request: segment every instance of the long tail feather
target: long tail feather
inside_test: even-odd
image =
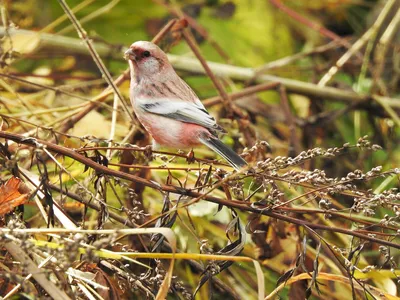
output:
[[[230,148],[221,142],[219,139],[211,137],[201,137],[200,140],[201,142],[224,158],[228,163],[238,171],[243,167],[247,165],[246,161],[242,158]]]

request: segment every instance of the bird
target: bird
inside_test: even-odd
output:
[[[129,62],[131,76],[130,89],[130,100],[138,120],[153,139],[153,149],[164,147],[183,149],[193,148],[203,144],[210,148],[225,159],[235,170],[239,171],[247,165],[246,161],[218,138],[218,133],[227,133],[208,112],[195,93],[184,80],[180,78],[171,65],[165,52],[152,42],[144,41],[136,41],[124,53],[125,59]]]

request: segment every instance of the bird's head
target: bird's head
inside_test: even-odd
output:
[[[144,41],[140,41],[133,43],[125,53],[124,58],[130,62],[131,67],[133,67],[136,76],[142,76],[151,77],[159,73],[170,66],[167,56],[158,46],[150,42]]]

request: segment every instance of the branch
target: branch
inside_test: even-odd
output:
[[[91,200],[87,200],[83,198],[76,194],[61,188],[56,185],[52,184],[48,184],[48,185],[51,189],[79,202],[95,210],[100,211],[101,211],[101,207],[98,204]],[[124,225],[132,228],[136,228],[138,226],[134,224],[128,219],[128,218],[112,211],[108,211],[109,216],[116,221]]]
[[[118,97],[119,98],[123,108],[130,119],[131,118],[133,121],[133,117],[119,90],[113,81],[111,75],[101,59],[94,46],[92,40],[88,36],[86,32],[72,11],[64,0],[58,0],[60,5],[74,26],[78,34],[81,39],[86,45],[93,59],[107,83]]]
[[[307,226],[316,230],[322,230],[339,233],[360,238],[361,239],[395,248],[400,250],[400,244],[377,238],[361,233],[357,230],[353,230],[337,227],[332,227],[314,223],[279,214],[268,209],[268,207],[254,207],[252,203],[235,200],[228,200],[192,191],[192,190],[171,185],[165,185],[130,174],[111,169],[95,162],[90,159],[79,154],[71,149],[41,140],[30,138],[26,138],[22,135],[0,131],[0,137],[14,141],[20,144],[23,144],[38,148],[45,146],[48,150],[71,158],[82,163],[100,173],[139,183],[145,186],[153,188],[159,191],[166,192],[188,196],[194,198],[211,202],[221,205],[267,216],[291,223],[301,226]]]
[[[346,103],[365,102],[369,101],[374,96],[362,95],[354,92],[331,87],[325,87],[315,84],[292,79],[269,75],[263,75],[257,76],[257,70],[252,68],[247,68],[212,62],[206,62],[215,75],[221,77],[228,77],[232,79],[245,81],[254,79],[258,82],[277,82],[281,84],[290,92],[332,100]],[[35,37],[38,39],[36,48],[32,51],[36,52],[40,50],[49,49],[55,49],[66,52],[70,54],[79,54],[87,55],[87,50],[82,44],[80,39],[66,37],[49,34],[33,32],[35,31],[10,29],[9,32],[12,38],[21,35]],[[169,54],[168,57],[173,66],[178,70],[204,74],[206,73],[197,59]],[[120,48],[98,43],[93,45],[100,56],[110,57],[115,59],[122,60],[122,53]],[[400,108],[400,99],[392,98],[385,98],[384,101],[388,106],[395,108]],[[122,81],[129,76],[129,72],[126,72],[115,81],[121,80]],[[5,28],[0,26],[0,36],[5,36]],[[101,94],[106,97],[111,93],[111,89]]]
[[[47,278],[46,271],[38,268],[38,267],[31,259],[23,250],[20,245],[18,245],[14,242],[7,242],[3,244],[3,245],[15,260],[21,263],[28,273],[32,274],[32,276],[35,280],[48,294],[48,295],[54,299],[71,299],[66,293],[59,288],[51,281]]]

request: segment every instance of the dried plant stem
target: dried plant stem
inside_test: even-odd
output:
[[[390,227],[380,224],[378,219],[376,223],[363,219],[362,216],[355,216],[350,213],[347,214],[343,212],[333,211],[329,211],[318,209],[298,207],[290,207],[286,206],[284,207],[280,207],[280,210],[298,214],[327,214],[348,220],[350,221],[359,223],[368,226],[372,226],[381,228],[387,230],[397,231],[400,228],[391,226]],[[396,234],[387,233],[383,233],[375,231],[367,231],[368,233],[385,236],[395,236]],[[366,230],[360,230],[359,231],[367,232]]]
[[[112,146],[112,140],[114,139],[115,133],[115,129],[117,121],[117,111],[119,103],[119,99],[116,93],[114,95],[113,111],[112,114],[111,127],[109,135],[109,138],[108,147]],[[104,193],[104,197],[102,198],[106,199],[105,194],[106,196],[106,177],[102,176],[100,179],[96,184],[96,192],[95,197],[96,199],[100,197],[102,197],[102,193]],[[112,156],[112,150],[109,148],[106,152],[106,157],[109,161]],[[100,210],[100,214],[103,214],[103,210]]]
[[[332,41],[324,45],[320,46],[319,46],[311,50],[297,53],[289,56],[287,56],[265,64],[256,68],[257,77],[260,73],[261,74],[266,71],[273,69],[279,68],[285,66],[298,60],[314,54],[321,53],[335,48],[339,45],[337,41]]]
[[[339,233],[356,237],[372,242],[398,249],[400,249],[400,244],[377,238],[352,230],[339,227],[333,227],[314,223],[302,220],[269,210],[265,207],[258,208],[251,205],[251,203],[235,200],[228,200],[195,192],[181,187],[161,184],[130,174],[111,169],[97,163],[86,157],[81,155],[70,149],[51,143],[41,140],[29,138],[28,139],[20,135],[8,132],[0,131],[0,137],[31,146],[36,147],[46,147],[48,151],[52,151],[62,155],[67,156],[95,170],[100,174],[104,174],[139,183],[156,190],[189,196],[196,199],[191,201],[205,200],[225,206],[239,209],[240,210],[252,212],[264,215],[301,226],[307,226],[316,230],[322,230]]]
[[[290,142],[288,151],[290,156],[294,156],[301,152],[301,147],[299,139],[297,135],[296,130],[295,118],[292,113],[290,109],[290,106],[286,91],[286,88],[282,85],[280,85],[279,90],[280,97],[281,101],[281,105],[283,108],[284,114],[289,126],[290,134]]]
[[[15,260],[20,262],[24,267],[33,277],[40,286],[54,299],[61,299],[66,300],[70,299],[66,293],[59,288],[51,281],[47,277],[43,270],[39,269],[37,265],[31,260],[27,253],[25,253],[21,247],[14,242],[7,242],[3,245]]]
[[[110,110],[111,112],[111,108],[108,104],[100,103],[97,101],[83,96],[66,91],[65,91],[60,88],[41,84],[29,81],[18,76],[1,73],[0,72],[0,76],[3,77],[11,79],[27,85],[31,87],[48,90],[55,91],[53,92],[62,94],[88,102],[90,102],[94,104],[103,106]],[[27,113],[35,113],[32,111],[27,111],[29,112],[24,112]]]
[[[341,37],[335,33],[331,31],[319,24],[317,24],[309,19],[301,15],[295,11],[283,4],[281,0],[270,0],[271,3],[284,12],[289,16],[292,18],[314,30],[317,31],[326,37],[341,44],[342,45],[347,48],[351,48],[351,44]],[[359,55],[360,59],[363,55]]]
[[[274,299],[278,295],[281,290],[289,285],[298,281],[308,279],[312,279],[312,275],[309,273],[301,273],[287,280],[287,282],[281,284],[274,290],[270,294],[266,296],[265,300]],[[341,275],[330,274],[330,273],[319,272],[317,276],[318,281],[327,280],[327,281],[338,282],[346,284],[351,284],[349,278]],[[376,299],[380,299],[383,297],[388,298],[386,299],[397,298],[390,294],[376,288],[372,286],[368,285],[371,290],[376,298]],[[356,289],[364,292],[365,286],[357,285],[359,286],[355,286]]]
[[[127,168],[138,169],[147,169],[159,171],[174,171],[179,170],[188,172],[193,171],[197,171],[202,170],[202,168],[174,167],[151,166],[141,165],[133,165],[117,163],[109,163],[109,165]]]
[[[379,95],[374,95],[373,98],[377,103],[381,105],[392,119],[397,125],[399,128],[400,126],[400,121],[399,114],[390,106],[384,101],[385,97],[377,96]]]
[[[233,116],[233,107],[229,97],[221,83],[215,76],[202,55],[198,46],[194,39],[188,30],[186,29],[187,30],[183,30],[183,35],[187,43],[201,64],[209,78],[210,78],[217,90],[222,100],[225,105],[228,112],[228,114],[232,114]]]
[[[87,200],[83,198],[76,194],[61,188],[59,186],[52,184],[48,184],[51,189],[60,193],[83,204],[88,206],[89,207],[98,211],[102,209],[98,204],[91,200]],[[112,211],[107,212],[111,218],[120,223],[124,225],[132,228],[136,228],[137,226],[131,222],[128,218]]]
[[[95,11],[87,15],[80,20],[80,24],[84,24],[111,10],[114,6],[118,4],[121,0],[112,0],[106,4]],[[73,30],[74,26],[70,25],[57,32],[57,34],[61,34],[60,35],[68,33]]]
[[[373,75],[374,75],[375,81],[379,80],[382,74],[384,67],[385,60],[386,58],[390,43],[394,37],[400,25],[400,10],[398,10],[396,14],[387,27],[385,31],[382,35],[376,48],[374,60],[375,60],[376,68]]]
[[[288,92],[311,96],[316,100],[321,99],[350,103],[358,102],[367,104],[371,97],[366,95],[361,95],[353,91],[349,91],[337,88],[321,86],[312,83],[276,76],[263,74],[258,76],[255,69],[235,66],[213,62],[206,62],[211,70],[219,77],[228,77],[232,79],[244,81],[253,80],[257,82],[279,82],[285,86]],[[37,50],[45,48],[63,50],[67,50],[72,54],[80,54],[87,55],[87,51],[79,39],[66,37],[43,33],[39,35],[39,41]],[[194,73],[205,74],[204,69],[197,59],[169,54],[168,57],[175,69]],[[117,53],[113,47],[102,44],[95,44],[95,48],[100,55],[122,60],[122,56],[119,51]],[[36,31],[9,29],[10,36],[16,36],[19,34],[30,35],[37,35]],[[400,108],[400,99],[385,97],[384,100],[391,108]],[[131,76],[127,70],[115,80],[114,84],[118,86]],[[113,92],[109,88],[92,100],[102,102]],[[0,37],[5,34],[4,27],[0,27]],[[89,111],[97,105],[93,103],[93,107]]]
[[[145,152],[149,150],[145,147],[142,148],[138,147],[111,147],[112,150],[133,151]],[[195,158],[197,157],[193,158],[198,162],[202,163],[215,164],[223,166],[229,166],[228,164],[214,160]],[[110,148],[108,147],[85,147],[76,150],[77,153],[84,152],[94,150],[107,150]],[[187,158],[186,154],[175,153],[163,151],[152,151],[152,153],[154,153],[164,155],[169,155],[178,157]]]
[[[229,77],[236,80],[241,80],[245,81],[250,80],[254,80],[257,82],[278,82],[285,86],[288,92],[311,96],[323,99],[337,101],[351,104],[355,102],[366,103],[370,100],[370,97],[366,95],[361,95],[353,91],[349,91],[331,87],[322,87],[312,83],[299,81],[294,79],[284,78],[278,76],[262,74],[256,77],[256,73],[253,69],[234,66],[212,62],[208,62],[209,66],[218,77]],[[189,72],[204,74],[205,73],[201,65],[198,61],[188,57],[168,55],[170,61],[176,69]],[[400,108],[400,99],[387,97],[385,101],[388,105],[394,108]]]
[[[152,40],[152,41],[154,44],[158,44],[172,28],[177,21],[177,19],[172,19],[164,26]]]
[[[19,283],[11,289],[3,298],[4,300],[8,299],[16,293],[18,292],[22,285],[23,284]],[[39,269],[46,265],[47,263],[51,261],[52,258],[54,258],[54,256],[49,256],[41,262],[38,266]],[[30,274],[24,278],[24,282],[26,282],[32,278],[33,276],[34,275]]]
[[[154,2],[165,7],[169,12],[177,17],[182,18],[183,18],[188,22],[189,26],[199,33],[205,40],[209,42],[211,46],[213,46],[219,55],[227,62],[230,60],[228,55],[222,48],[208,33],[206,29],[193,18],[185,13],[177,6],[173,7],[172,5],[168,3],[163,0],[153,0],[153,3]]]
[[[229,96],[232,101],[248,96],[261,92],[274,89],[278,87],[281,84],[278,82],[272,82],[270,83],[263,83],[245,88],[237,92],[230,93]],[[202,101],[204,106],[209,107],[220,103],[223,102],[221,96],[216,96]]]
[[[64,14],[58,18],[51,23],[47,25],[47,26],[40,30],[40,32],[48,32],[53,31],[55,27],[56,27],[69,18],[68,17],[66,14]],[[74,13],[78,12],[82,9],[94,2],[96,0],[86,0],[84,1],[83,1],[71,9],[72,12]]]
[[[123,99],[122,95],[117,87],[114,83],[110,74],[108,70],[105,66],[95,48],[92,41],[88,36],[86,32],[81,25],[65,1],[66,0],[58,0],[65,13],[66,13],[77,31],[79,36],[84,42],[88,49],[92,57],[102,74],[107,83],[111,87],[114,92],[119,98],[125,111],[128,116],[128,118],[133,119],[133,116],[127,106]]]
[[[360,50],[377,31],[380,28],[393,7],[396,5],[397,0],[388,0],[385,5],[374,24],[365,32],[361,38],[357,40],[347,52],[338,60],[334,66],[329,69],[327,73],[323,76],[321,80],[319,81],[318,86],[325,86],[332,78],[343,66],[352,56]]]

